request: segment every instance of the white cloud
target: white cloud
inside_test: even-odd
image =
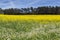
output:
[[[40,1],[43,1],[41,0],[36,0],[33,2],[27,4],[30,5],[31,5],[36,3]]]
[[[12,0],[8,0],[10,4],[12,7],[13,9],[15,6],[15,5],[13,1]]]

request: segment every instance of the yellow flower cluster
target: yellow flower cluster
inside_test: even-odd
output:
[[[4,21],[11,20],[11,21],[18,20],[31,20],[29,19],[36,20],[60,20],[60,15],[0,15],[0,20],[6,20]]]

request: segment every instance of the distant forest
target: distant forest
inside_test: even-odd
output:
[[[56,7],[52,6],[41,6],[43,7],[32,8],[34,7],[26,8],[19,8],[21,9],[17,8],[13,8],[5,9],[0,8],[0,14],[9,15],[60,15],[60,6],[54,6]]]

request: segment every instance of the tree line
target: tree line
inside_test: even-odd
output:
[[[53,7],[55,6],[41,6],[43,7],[32,8],[34,7],[26,8],[19,8],[21,9],[17,8],[13,8],[5,9],[0,8],[0,14],[9,15],[46,15],[44,14],[49,15],[60,15],[60,7],[58,6]]]

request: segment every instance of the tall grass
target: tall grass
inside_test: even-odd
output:
[[[12,21],[8,21],[0,20],[0,40],[60,40],[60,21],[56,21],[42,20],[37,20],[39,21],[33,20],[20,20]]]

